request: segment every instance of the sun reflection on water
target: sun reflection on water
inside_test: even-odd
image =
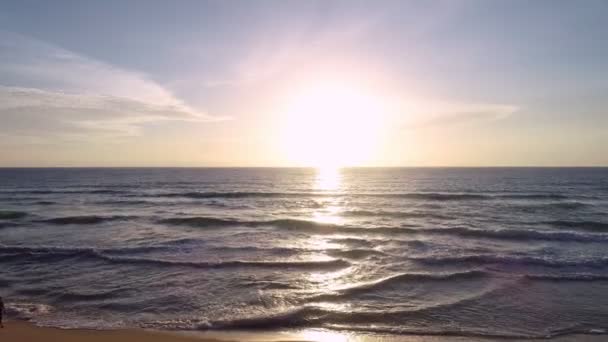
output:
[[[315,181],[313,185],[313,189],[315,192],[324,193],[329,195],[338,193],[342,185],[342,170],[338,168],[328,167],[316,169],[316,174]],[[324,199],[323,208],[315,211],[312,214],[312,220],[320,223],[337,224],[341,224],[344,222],[340,214],[343,209],[341,205],[341,199],[338,197],[331,196]]]
[[[339,189],[341,185],[342,179],[342,170],[338,168],[329,167],[316,168],[316,175],[314,189],[317,191],[335,191]]]
[[[314,330],[310,330],[302,331],[301,335],[304,341],[325,342],[349,342],[349,336],[345,334],[338,332],[322,330]]]

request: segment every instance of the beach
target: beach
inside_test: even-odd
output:
[[[121,330],[97,330],[75,329],[63,329],[43,327],[39,327],[23,321],[10,321],[5,323],[5,328],[0,330],[0,341],[37,342],[137,342],[141,341],[150,342],[214,342],[241,341],[250,342],[271,341],[276,342],[280,341],[287,342],[306,341],[317,342],[433,342],[491,341],[495,339],[472,339],[468,337],[450,336],[421,336],[377,337],[355,336],[341,335],[332,333],[326,334],[289,334],[275,331],[250,333],[246,332],[225,332],[212,337],[208,337],[204,335],[185,335],[178,333],[172,333],[137,329]],[[604,340],[604,336],[582,335],[571,335],[554,338],[550,341],[563,342],[573,341],[588,342],[598,342]],[[544,339],[527,339],[524,341],[547,341]],[[516,339],[510,339],[507,341],[519,341]]]
[[[180,1],[38,1],[0,0],[0,312],[7,328],[0,330],[0,342],[206,342],[470,342],[507,341],[608,342],[608,95],[608,43],[608,0],[575,1],[391,0],[367,1],[318,0]]]
[[[53,328],[37,327],[27,322],[13,321],[5,323],[5,328],[0,330],[0,341],[36,342],[40,341],[51,342],[100,342],[104,341],[121,342],[134,342],[138,341],[155,342],[176,342],[213,341],[213,340],[182,336],[171,334],[143,331],[145,330],[109,330],[105,331],[89,330],[69,330]]]

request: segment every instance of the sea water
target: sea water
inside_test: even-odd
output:
[[[350,169],[244,168],[74,168],[70,169],[0,169],[0,293],[5,299],[9,318],[28,319],[40,325],[102,329],[128,327],[197,331],[220,330],[276,330],[320,329],[368,334],[399,335],[410,334],[508,337],[545,337],[578,333],[605,333],[608,325],[608,168],[354,168]]]

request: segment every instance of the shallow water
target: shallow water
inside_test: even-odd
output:
[[[415,334],[505,337],[541,337],[580,333],[606,333],[608,323],[608,168],[454,168],[412,168],[323,170],[303,169],[234,169],[0,169],[0,294],[6,297],[8,316],[33,320],[41,325],[96,328],[137,327],[184,330],[267,329],[320,329],[350,333],[392,335]]]

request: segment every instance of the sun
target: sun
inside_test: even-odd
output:
[[[370,91],[356,85],[332,81],[324,81],[304,88],[292,95],[287,102],[282,114],[283,122],[281,129],[281,144],[287,159],[293,165],[323,168],[334,168],[365,165],[370,162],[377,150],[386,122],[386,112],[380,98]]]

